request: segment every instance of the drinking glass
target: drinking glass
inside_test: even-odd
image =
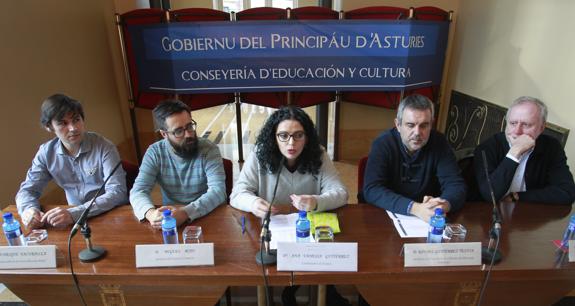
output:
[[[203,241],[202,229],[201,226],[188,226],[184,228],[183,233],[183,243],[185,244],[198,243],[202,243]]]

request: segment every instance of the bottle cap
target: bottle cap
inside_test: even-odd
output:
[[[12,219],[13,217],[12,213],[11,212],[7,212],[3,214],[3,219]]]
[[[307,212],[302,210],[300,210],[299,213],[299,217],[302,218],[306,218],[307,216]]]
[[[163,211],[163,215],[164,217],[167,216],[171,216],[171,210],[168,209]]]
[[[435,211],[435,215],[443,215],[443,209],[441,208],[436,208]]]

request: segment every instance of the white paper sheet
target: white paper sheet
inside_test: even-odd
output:
[[[277,244],[279,241],[284,242],[296,242],[296,232],[295,225],[298,218],[298,213],[294,213],[286,215],[275,215],[271,217],[269,226],[272,236],[270,244],[270,249],[277,249]],[[310,232],[310,241],[313,242],[315,241]]]
[[[414,216],[408,216],[400,214],[387,211],[388,215],[393,222],[395,227],[401,238],[408,238],[427,237],[428,234],[429,224],[418,218]]]

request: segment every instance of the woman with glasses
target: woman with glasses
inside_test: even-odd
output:
[[[251,212],[262,219],[270,208],[272,214],[278,213],[278,205],[291,205],[297,209],[312,212],[330,210],[347,204],[348,194],[346,188],[339,178],[338,173],[323,147],[319,144],[319,140],[313,123],[307,114],[299,107],[287,106],[276,111],[268,118],[257,137],[254,151],[246,161],[230,196],[232,206],[247,212]],[[352,305],[339,295],[333,286],[327,286],[326,301],[328,305]],[[284,306],[296,305],[295,292],[298,286],[284,288],[282,295],[282,301]]]
[[[256,140],[254,151],[246,161],[230,196],[232,206],[241,210],[251,212],[262,219],[270,208],[273,215],[278,212],[277,205],[293,205],[297,210],[312,211],[322,211],[334,209],[347,203],[348,195],[346,188],[339,178],[338,173],[323,147],[319,144],[319,140],[313,123],[308,115],[300,107],[288,106],[280,109],[273,113],[264,124]],[[279,180],[277,189],[274,200],[274,188],[277,180]]]

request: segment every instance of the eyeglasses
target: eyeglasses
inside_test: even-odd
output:
[[[165,132],[173,135],[174,137],[179,138],[183,137],[184,136],[186,131],[190,132],[191,133],[196,131],[197,123],[192,119],[190,123],[189,123],[184,127],[178,128],[172,131],[165,131]]]
[[[294,141],[297,141],[302,140],[305,136],[305,132],[303,131],[299,131],[292,134],[290,134],[286,132],[281,132],[276,134],[277,137],[279,141],[284,142],[289,142],[290,138],[293,138]]]

